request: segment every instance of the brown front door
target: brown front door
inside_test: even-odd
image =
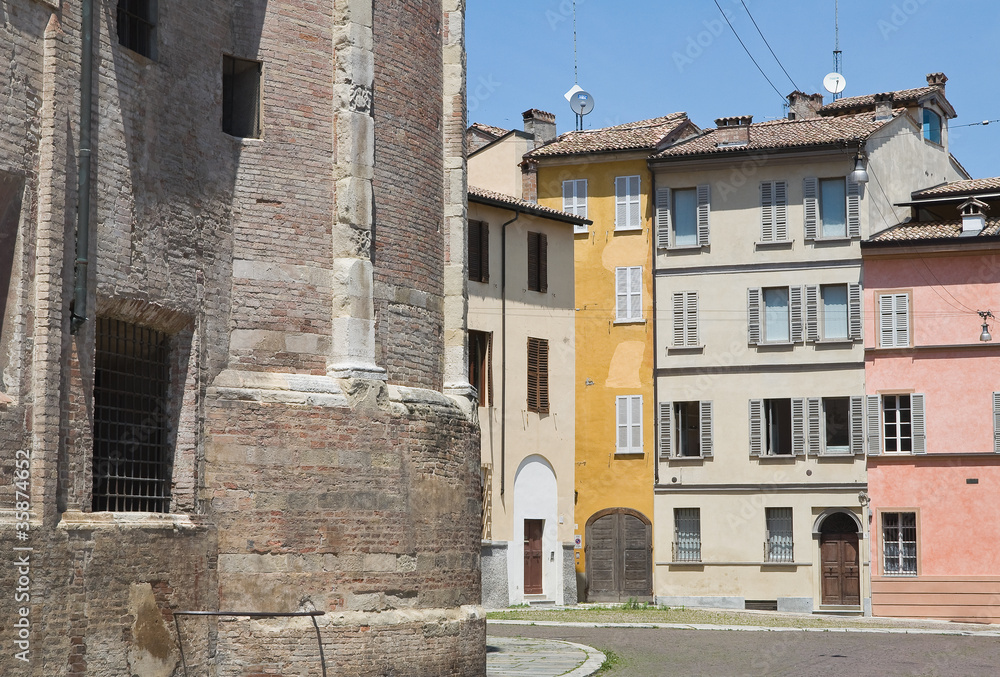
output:
[[[587,601],[625,601],[631,598],[642,600],[650,599],[652,594],[651,575],[651,527],[633,511],[625,509],[611,509],[587,525],[587,548],[586,555],[588,586]]]
[[[543,594],[542,581],[542,537],[544,521],[531,519],[524,521],[524,594]]]
[[[860,579],[858,538],[857,533],[822,533],[820,539],[822,570],[822,605],[860,605]]]

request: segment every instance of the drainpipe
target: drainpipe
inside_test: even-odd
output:
[[[652,310],[651,314],[652,330],[652,338],[654,346],[653,377],[653,395],[652,412],[654,424],[654,447],[653,451],[654,465],[654,487],[659,484],[659,451],[657,447],[659,436],[659,421],[658,376],[657,372],[658,356],[656,321],[658,308],[656,296],[656,234],[655,230],[656,196],[656,173],[651,171],[652,178],[651,183],[654,216],[653,223],[650,233],[651,247],[651,288]]]
[[[71,306],[71,333],[76,333],[87,319],[89,234],[90,224],[91,164],[91,140],[93,85],[93,0],[82,0],[81,9],[81,64],[80,123],[78,169],[78,200],[74,295]]]
[[[501,350],[502,354],[501,373],[501,433],[500,456],[501,465],[500,492],[502,498],[505,492],[505,451],[506,409],[507,405],[506,394],[506,378],[507,374],[506,363],[506,240],[507,226],[519,219],[520,211],[515,209],[514,218],[502,224],[501,241],[501,316],[502,320],[501,333]]]

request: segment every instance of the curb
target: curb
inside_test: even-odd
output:
[[[913,628],[825,628],[773,627],[759,626],[691,624],[649,623],[616,623],[498,620],[489,619],[486,624],[553,627],[596,628],[626,628],[704,630],[758,632],[819,632],[885,634],[942,635],[951,636],[1000,637],[1000,630],[976,631],[963,631],[957,630]],[[581,677],[591,673],[579,673]],[[577,672],[568,673],[577,677]]]
[[[560,677],[588,677],[597,671],[604,663],[607,657],[603,653],[589,646],[561,640],[549,640],[565,644],[577,649],[584,651],[588,658],[579,666],[570,672],[564,674]]]

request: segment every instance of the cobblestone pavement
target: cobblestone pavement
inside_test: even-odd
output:
[[[591,647],[560,640],[547,639],[487,636],[487,677],[586,677],[596,671],[604,662],[605,656]]]
[[[675,675],[725,677],[835,677],[840,675],[894,677],[995,677],[1000,671],[1000,628],[985,625],[981,631],[953,630],[943,624],[938,627],[910,628],[805,629],[740,626],[657,626],[649,623],[611,626],[582,623],[545,623],[523,624],[489,621],[489,642],[503,642],[505,637],[560,640],[589,645],[603,651],[614,651],[619,663],[607,673],[608,677],[669,677]],[[488,675],[556,675],[560,672],[491,672],[488,658]],[[582,676],[590,673],[569,673]]]

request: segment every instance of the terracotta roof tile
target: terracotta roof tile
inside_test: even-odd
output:
[[[497,138],[503,136],[511,131],[506,129],[477,122],[475,122],[470,125],[470,129],[475,128],[475,129]]]
[[[549,216],[562,220],[577,223],[591,223],[587,219],[562,211],[554,209],[505,194],[476,187],[468,186],[468,194],[471,199],[479,198],[482,200],[502,203],[507,206],[519,208],[538,215]]]
[[[900,224],[878,233],[870,238],[869,242],[899,242],[954,238],[961,236],[962,230],[962,219],[922,222],[915,222]],[[1000,234],[1000,217],[986,218],[984,229],[975,236],[969,236],[970,240],[975,237],[994,236]]]
[[[817,117],[792,120],[782,119],[750,124],[749,144],[717,146],[720,136],[717,129],[711,129],[698,136],[671,146],[654,156],[658,158],[712,154],[752,150],[769,150],[826,145],[848,141],[861,141],[892,120],[875,120],[872,113],[833,117]],[[893,110],[893,118],[903,113],[905,109]]]
[[[948,183],[919,191],[913,192],[913,199],[920,198],[955,195],[957,196],[967,194],[990,191],[1000,191],[1000,177],[963,180]]]
[[[852,97],[842,98],[825,105],[818,110],[819,114],[824,116],[839,115],[849,111],[874,110],[876,93]],[[939,89],[935,86],[925,86],[923,87],[888,92],[892,95],[892,104],[896,107],[914,104],[922,97]]]
[[[598,129],[569,132],[562,134],[552,141],[527,153],[525,157],[542,157],[599,152],[633,150],[652,150],[667,136],[689,120],[685,112],[677,112],[665,116]]]

